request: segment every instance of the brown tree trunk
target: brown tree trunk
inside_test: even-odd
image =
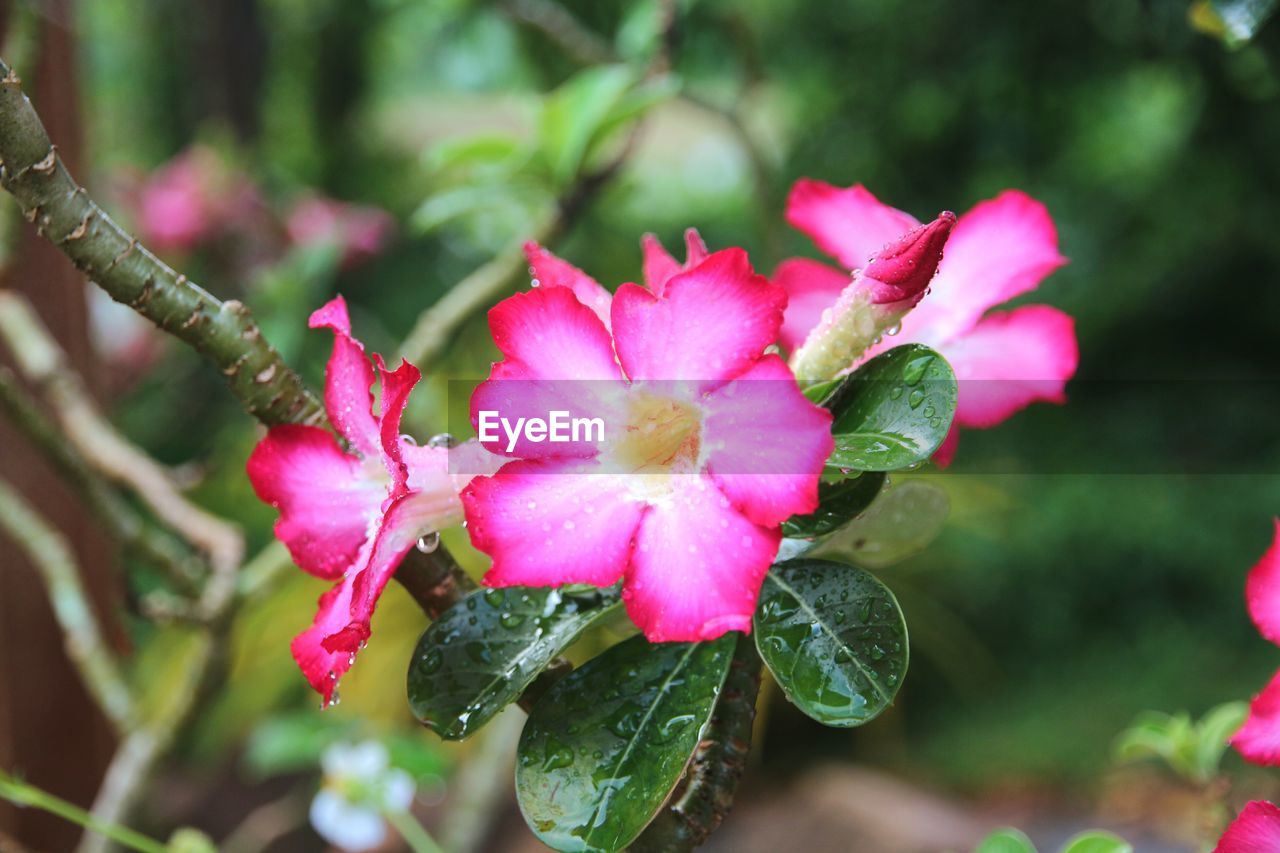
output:
[[[90,806],[113,746],[111,732],[82,687],[76,673],[63,652],[61,636],[36,573],[10,541],[0,537],[0,765],[36,785],[83,806]],[[41,514],[54,523],[73,544],[96,606],[107,619],[118,601],[118,581],[112,547],[71,492],[8,424],[0,420],[0,475],[12,482]],[[27,226],[11,266],[1,274],[0,285],[24,293],[93,387],[95,379],[83,278],[63,256]],[[38,67],[16,70],[25,78],[34,78],[31,95],[61,153],[78,175],[82,152],[70,0],[43,0]],[[35,810],[17,810],[0,800],[0,837],[7,834],[39,850],[72,849],[80,830]],[[9,19],[11,0],[0,1],[0,26]],[[14,204],[9,198],[0,198],[0,204]]]

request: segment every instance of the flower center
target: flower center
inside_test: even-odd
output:
[[[696,472],[701,442],[701,412],[690,403],[636,389],[629,395],[627,421],[614,449],[614,460],[625,473],[642,476]]]

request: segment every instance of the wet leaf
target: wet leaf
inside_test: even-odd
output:
[[[519,743],[516,782],[518,800],[527,822],[542,842],[560,851],[613,851],[625,847],[645,828],[670,794],[698,743],[728,669],[737,634],[729,634],[711,642],[650,644],[642,635],[618,644],[555,684],[533,709]]]
[[[422,635],[411,662],[408,677],[408,693],[411,710],[417,718],[447,740],[468,737],[512,701],[516,700],[535,677],[590,625],[612,612],[621,603],[616,591],[577,587],[572,590],[513,588],[476,591],[440,616]]]
[[[907,344],[881,354],[860,367],[823,401],[823,405],[834,413],[833,434],[837,447],[827,463],[828,468],[866,471],[891,471],[910,467],[928,460],[946,438],[955,410],[958,385],[950,365],[934,350],[919,344]]]
[[[785,537],[816,537],[831,533],[866,510],[880,492],[885,480],[885,474],[878,472],[868,472],[859,476],[830,483],[824,482],[819,485],[819,507],[815,512],[805,516],[796,516],[783,523],[783,532]]]
[[[831,726],[850,727],[867,723],[890,705],[900,686],[908,665],[907,627],[895,597],[880,581],[864,570],[825,560],[800,559],[776,564],[766,576],[753,624],[758,650],[790,701],[815,720]]]
[[[935,484],[919,480],[908,480],[890,487],[864,512],[817,546],[816,553],[823,557],[847,560],[864,567],[876,569],[895,564],[923,550],[942,532],[950,510],[950,504],[946,492]]]

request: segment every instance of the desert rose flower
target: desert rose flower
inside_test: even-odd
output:
[[[1215,847],[1213,853],[1274,853],[1280,849],[1280,807],[1265,801],[1252,801],[1246,805],[1240,814],[1229,826]]]
[[[464,520],[458,493],[470,477],[450,474],[447,447],[421,446],[400,433],[400,420],[410,392],[421,376],[417,368],[406,362],[393,372],[375,355],[381,390],[380,410],[375,414],[371,389],[375,381],[374,366],[351,334],[346,304],[339,296],[312,314],[310,327],[330,329],[334,335],[334,347],[327,366],[324,399],[330,421],[348,446],[345,450],[330,432],[317,427],[298,425],[273,426],[251,454],[246,470],[258,497],[281,511],[274,533],[287,546],[299,568],[337,584],[322,596],[313,625],[293,640],[292,653],[312,687],[332,703],[340,679],[370,635],[370,619],[382,591],[404,555],[423,537],[429,537]],[[457,467],[473,471],[496,470],[488,453],[474,443],[451,451],[468,461]]]
[[[711,639],[731,630],[749,631],[760,584],[779,547],[781,521],[816,508],[819,474],[833,446],[830,414],[805,400],[783,360],[764,351],[777,339],[786,297],[781,288],[754,274],[744,251],[735,248],[710,254],[691,233],[689,261],[680,266],[653,241],[645,242],[647,287],[624,283],[613,297],[581,271],[534,246],[528,252],[538,287],[504,300],[488,313],[494,340],[504,357],[472,397],[473,424],[485,410],[513,419],[560,407],[607,423],[603,442],[542,443],[523,438],[508,453],[518,458],[493,476],[476,477],[463,494],[472,543],[494,559],[484,581],[489,586],[611,585],[622,579],[626,611],[652,642]]]
[[[292,243],[302,246],[333,244],[340,252],[340,263],[346,269],[379,255],[395,231],[394,221],[389,213],[376,207],[345,203],[315,195],[308,195],[295,203],[289,211],[286,221],[286,230]]]
[[[194,145],[149,175],[138,192],[136,203],[137,228],[144,242],[158,251],[190,251],[221,233],[262,204],[258,191],[247,178],[231,170],[214,150]]]
[[[1280,766],[1280,671],[1273,678],[1252,701],[1246,723],[1231,737],[1231,744],[1251,763],[1268,766]],[[1263,637],[1280,646],[1280,519],[1276,519],[1273,543],[1270,548],[1250,571],[1246,583],[1246,602],[1251,618]]]
[[[989,313],[990,309],[1031,290],[1066,261],[1058,252],[1056,227],[1044,206],[1020,191],[1010,190],[979,204],[956,220],[936,274],[919,304],[902,319],[898,335],[868,349],[864,359],[899,343],[918,342],[934,347],[949,360],[962,384],[954,426],[938,457],[946,459],[954,452],[958,426],[977,428],[993,427],[1034,401],[1062,402],[1065,383],[1076,371],[1078,355],[1073,318],[1046,305],[1027,305],[1008,311]],[[872,256],[919,225],[911,215],[883,204],[861,185],[844,189],[807,179],[797,182],[788,198],[787,221],[813,238],[818,247],[837,258],[842,270],[808,259],[791,259],[778,266],[773,280],[787,289],[790,298],[781,339],[790,350],[799,349],[849,284],[848,270],[865,267]]]

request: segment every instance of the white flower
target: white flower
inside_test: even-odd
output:
[[[415,783],[407,772],[389,766],[389,756],[384,745],[376,741],[366,741],[358,744],[335,743],[326,750],[321,759],[325,782],[311,803],[309,815],[312,826],[326,841],[344,850],[361,851],[377,847],[385,841],[388,831],[384,813],[407,811],[415,796]]]

